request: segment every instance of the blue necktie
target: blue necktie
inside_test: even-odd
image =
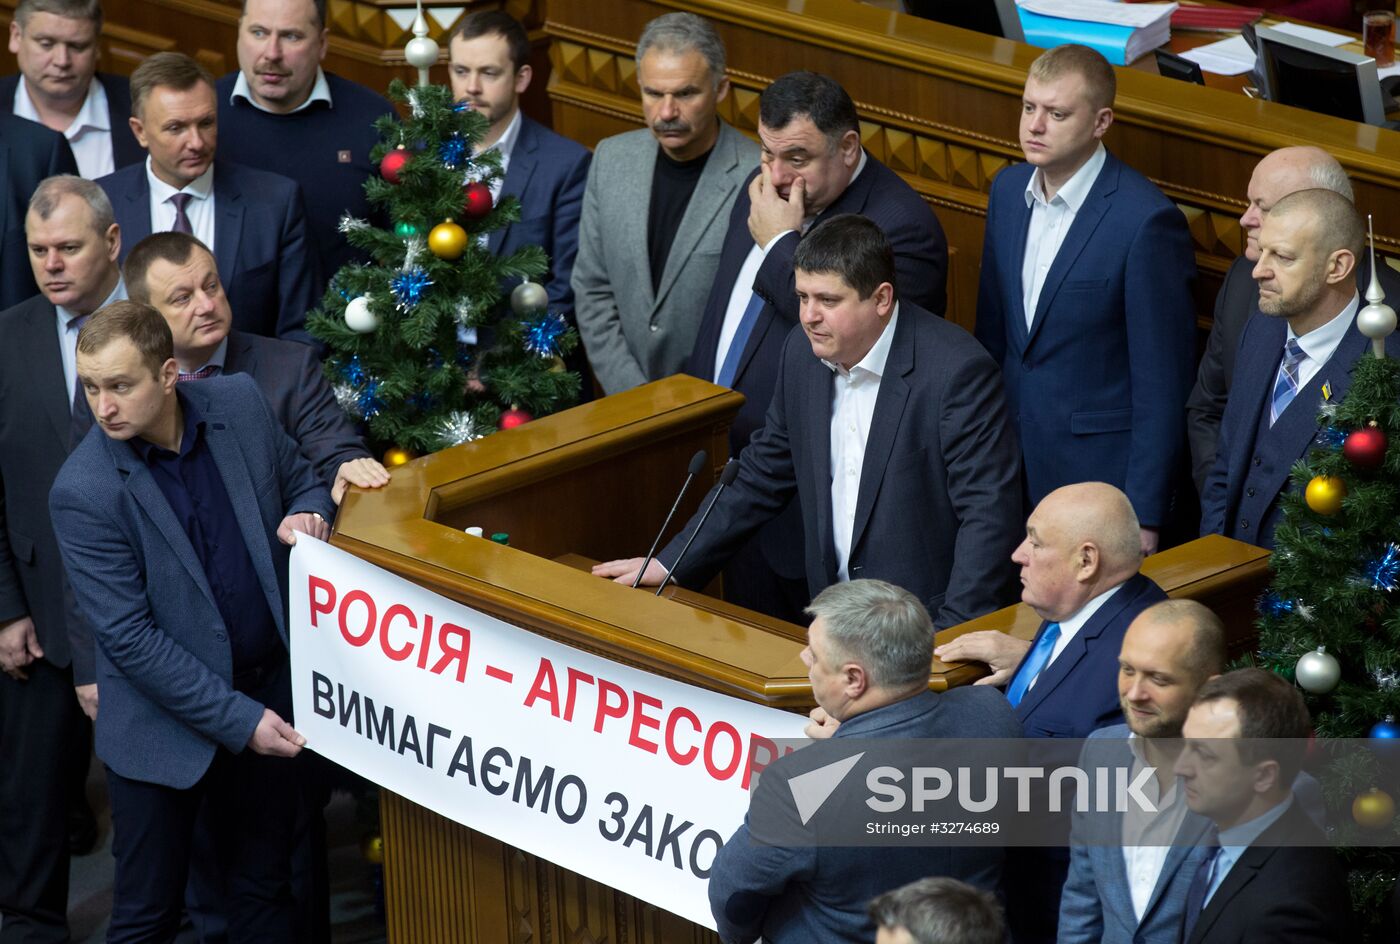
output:
[[[764,300],[756,291],[752,296],[743,314],[715,381],[719,386],[732,387],[742,354],[759,315],[765,304]]]
[[[1214,867],[1220,852],[1218,841],[1218,831],[1213,826],[1203,841],[1203,845],[1211,845],[1210,850],[1199,866],[1189,887],[1183,918],[1184,919],[1182,941],[1188,941],[1205,906],[1208,892],[1212,883]]]
[[[1286,344],[1285,351],[1279,367],[1271,398],[1270,427],[1274,424],[1296,395],[1299,389],[1299,366],[1305,355],[1295,339],[1289,339]]]
[[[1060,623],[1053,622],[1048,624],[1039,639],[1023,660],[1007,691],[1007,698],[1013,708],[1018,706],[1033,681],[1049,662],[1060,633]]]

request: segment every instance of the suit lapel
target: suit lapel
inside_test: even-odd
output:
[[[1247,887],[1256,877],[1259,871],[1273,853],[1274,848],[1254,844],[1244,851],[1211,897],[1209,902],[1202,911],[1189,940],[1195,943],[1204,939],[1214,924],[1227,909],[1231,900]]]
[[[630,200],[618,201],[615,218],[612,214],[604,214],[605,225],[616,223],[622,227],[621,237],[631,257],[640,261],[639,269],[647,274],[640,284],[629,287],[631,291],[638,292],[645,311],[649,313],[654,311],[657,303],[653,287],[654,274],[650,270],[648,235],[649,210],[659,146],[649,133],[645,138],[638,136],[635,152],[626,156],[620,163],[632,169],[636,182]],[[672,253],[673,258],[677,249],[673,244]]]
[[[1015,314],[1010,319],[1009,331],[1016,341],[1016,347],[1023,350],[1028,343],[1028,330],[1024,301],[1023,264],[1032,213],[1032,206],[1027,206],[1022,193],[1013,195],[1014,240],[1002,250],[1004,254],[1000,261],[1001,271],[1014,276],[1014,292],[1008,300],[1007,311]]]
[[[535,153],[537,142],[531,122],[522,115],[522,122],[501,189],[501,197],[514,196],[519,199],[523,208],[527,204],[524,195],[537,163]],[[507,234],[512,227],[508,224],[488,234],[488,248],[492,254],[498,254]]]
[[[235,435],[227,426],[222,413],[202,406],[205,423],[206,440],[225,487],[247,549],[278,625],[282,625],[282,605],[278,582],[267,546],[268,536],[263,524],[261,509],[254,490],[252,472],[248,467],[246,457]]]
[[[225,375],[239,373],[255,374],[256,366],[256,354],[251,345],[247,344],[241,336],[241,332],[231,331],[228,336],[224,364],[221,373]]]
[[[1210,824],[1203,818],[1188,812],[1179,828],[1172,845],[1169,849],[1156,883],[1145,907],[1139,926],[1145,925],[1176,876],[1203,841]],[[1127,879],[1125,870],[1122,881],[1126,890]],[[1122,854],[1116,857],[1122,862]]]
[[[57,313],[52,305],[40,297],[35,299],[24,321],[23,335],[15,340],[27,352],[25,358],[30,376],[30,386],[40,401],[43,412],[47,415],[65,455],[70,447],[72,390],[68,390],[57,333]]]
[[[861,469],[850,548],[853,557],[869,521],[898,432],[909,395],[909,386],[904,377],[914,369],[913,337],[915,310],[906,306],[904,316],[895,326],[895,333],[881,380]]]
[[[242,233],[242,226],[245,209],[241,194],[231,183],[227,167],[216,164],[214,179],[215,215],[215,255],[218,269],[226,285],[236,282],[239,271],[236,266]]]
[[[748,295],[752,294],[752,285],[740,287],[736,284],[743,266],[754,243],[746,227],[742,228],[731,226],[727,229],[714,284],[718,286],[729,286],[730,293],[722,296],[713,294],[706,310],[706,316],[698,332],[691,366],[696,375],[708,380],[714,376],[714,362],[717,356],[718,344],[730,297],[736,288],[742,288]],[[742,188],[736,198],[734,213],[747,220],[750,205],[746,188]],[[746,356],[735,373],[735,384],[742,374],[748,359]]]
[[[706,229],[720,211],[731,204],[731,198],[738,186],[729,174],[738,163],[736,147],[730,135],[738,134],[722,123],[719,139],[697,182],[677,230],[656,295],[654,307],[661,305],[683,269],[689,262],[696,246]],[[646,240],[646,219],[641,228],[642,241]],[[646,193],[650,195],[650,180],[648,180]]]
[[[177,520],[168,502],[149,470],[129,443],[106,438],[106,442],[118,470],[125,478],[127,490],[165,539],[170,547],[212,606],[218,609],[197,554],[185,532]]]
[[[812,461],[806,464],[816,478],[811,491],[815,497],[818,546],[821,550],[824,570],[829,584],[837,581],[837,568],[832,526],[830,432],[831,410],[834,374],[814,355],[810,360],[804,362],[807,381],[800,387],[802,395],[799,405],[808,420],[801,426],[806,442],[812,450]],[[797,430],[791,427],[788,434],[793,435]]]
[[[1033,687],[1027,691],[1017,709],[1018,717],[1024,718],[1036,709],[1073,671],[1076,666],[1087,654],[1090,642],[1100,636],[1103,631],[1139,593],[1142,576],[1135,576],[1121,585],[1118,589],[1094,614],[1066,644],[1063,650],[1040,674]]]
[[[1106,161],[1071,226],[1051,266],[1037,301],[1035,316],[1029,328],[1026,343],[1028,348],[1033,342],[1058,291],[1077,259],[1089,242],[1107,210],[1112,193],[1117,189],[1118,167],[1113,155],[1108,155]],[[1020,262],[1024,256],[1024,241],[1021,254],[1018,258],[1017,271],[1023,270]]]

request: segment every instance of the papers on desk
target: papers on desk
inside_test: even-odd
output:
[[[1115,65],[1124,65],[1170,40],[1170,16],[1178,7],[1177,3],[1124,4],[1107,0],[1016,0],[1026,42],[1044,49],[1073,42],[1086,45],[1097,50]]]
[[[1203,71],[1226,76],[1240,75],[1250,71],[1255,67],[1256,56],[1254,51],[1240,35],[1182,52],[1183,57],[1199,65]],[[1347,35],[1292,23],[1282,23],[1269,27],[1277,31],[1289,34],[1334,48],[1351,42],[1354,38]]]

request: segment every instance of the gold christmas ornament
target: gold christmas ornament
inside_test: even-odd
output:
[[[430,231],[428,238],[428,246],[431,252],[438,257],[450,261],[455,260],[463,254],[467,246],[467,233],[462,227],[450,220],[445,220]]]
[[[1387,828],[1394,818],[1396,811],[1394,800],[1386,792],[1373,788],[1355,798],[1352,807],[1352,814],[1355,821],[1364,828],[1377,830]]]
[[[401,447],[393,447],[386,451],[383,457],[383,464],[388,468],[395,468],[403,465],[415,458],[417,454],[412,451]]]
[[[1333,476],[1316,476],[1306,485],[1305,498],[1307,506],[1320,515],[1329,516],[1337,514],[1341,509],[1343,500],[1347,493],[1346,485],[1341,478]]]

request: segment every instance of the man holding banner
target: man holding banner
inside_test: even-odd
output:
[[[280,427],[251,379],[234,376],[176,388],[178,373],[170,330],[156,310],[130,302],[116,302],[100,310],[82,327],[77,342],[77,373],[97,425],[68,458],[50,493],[50,513],[76,600],[94,633],[101,704],[96,723],[96,751],[107,767],[116,866],[109,942],[173,939],[179,924],[196,812],[206,797],[218,811],[215,847],[226,874],[230,942],[292,942],[294,906],[289,886],[291,822],[296,785],[290,759],[306,742],[290,725],[291,698],[285,613],[287,552],[297,530],[325,539],[334,509],[329,493]]]

